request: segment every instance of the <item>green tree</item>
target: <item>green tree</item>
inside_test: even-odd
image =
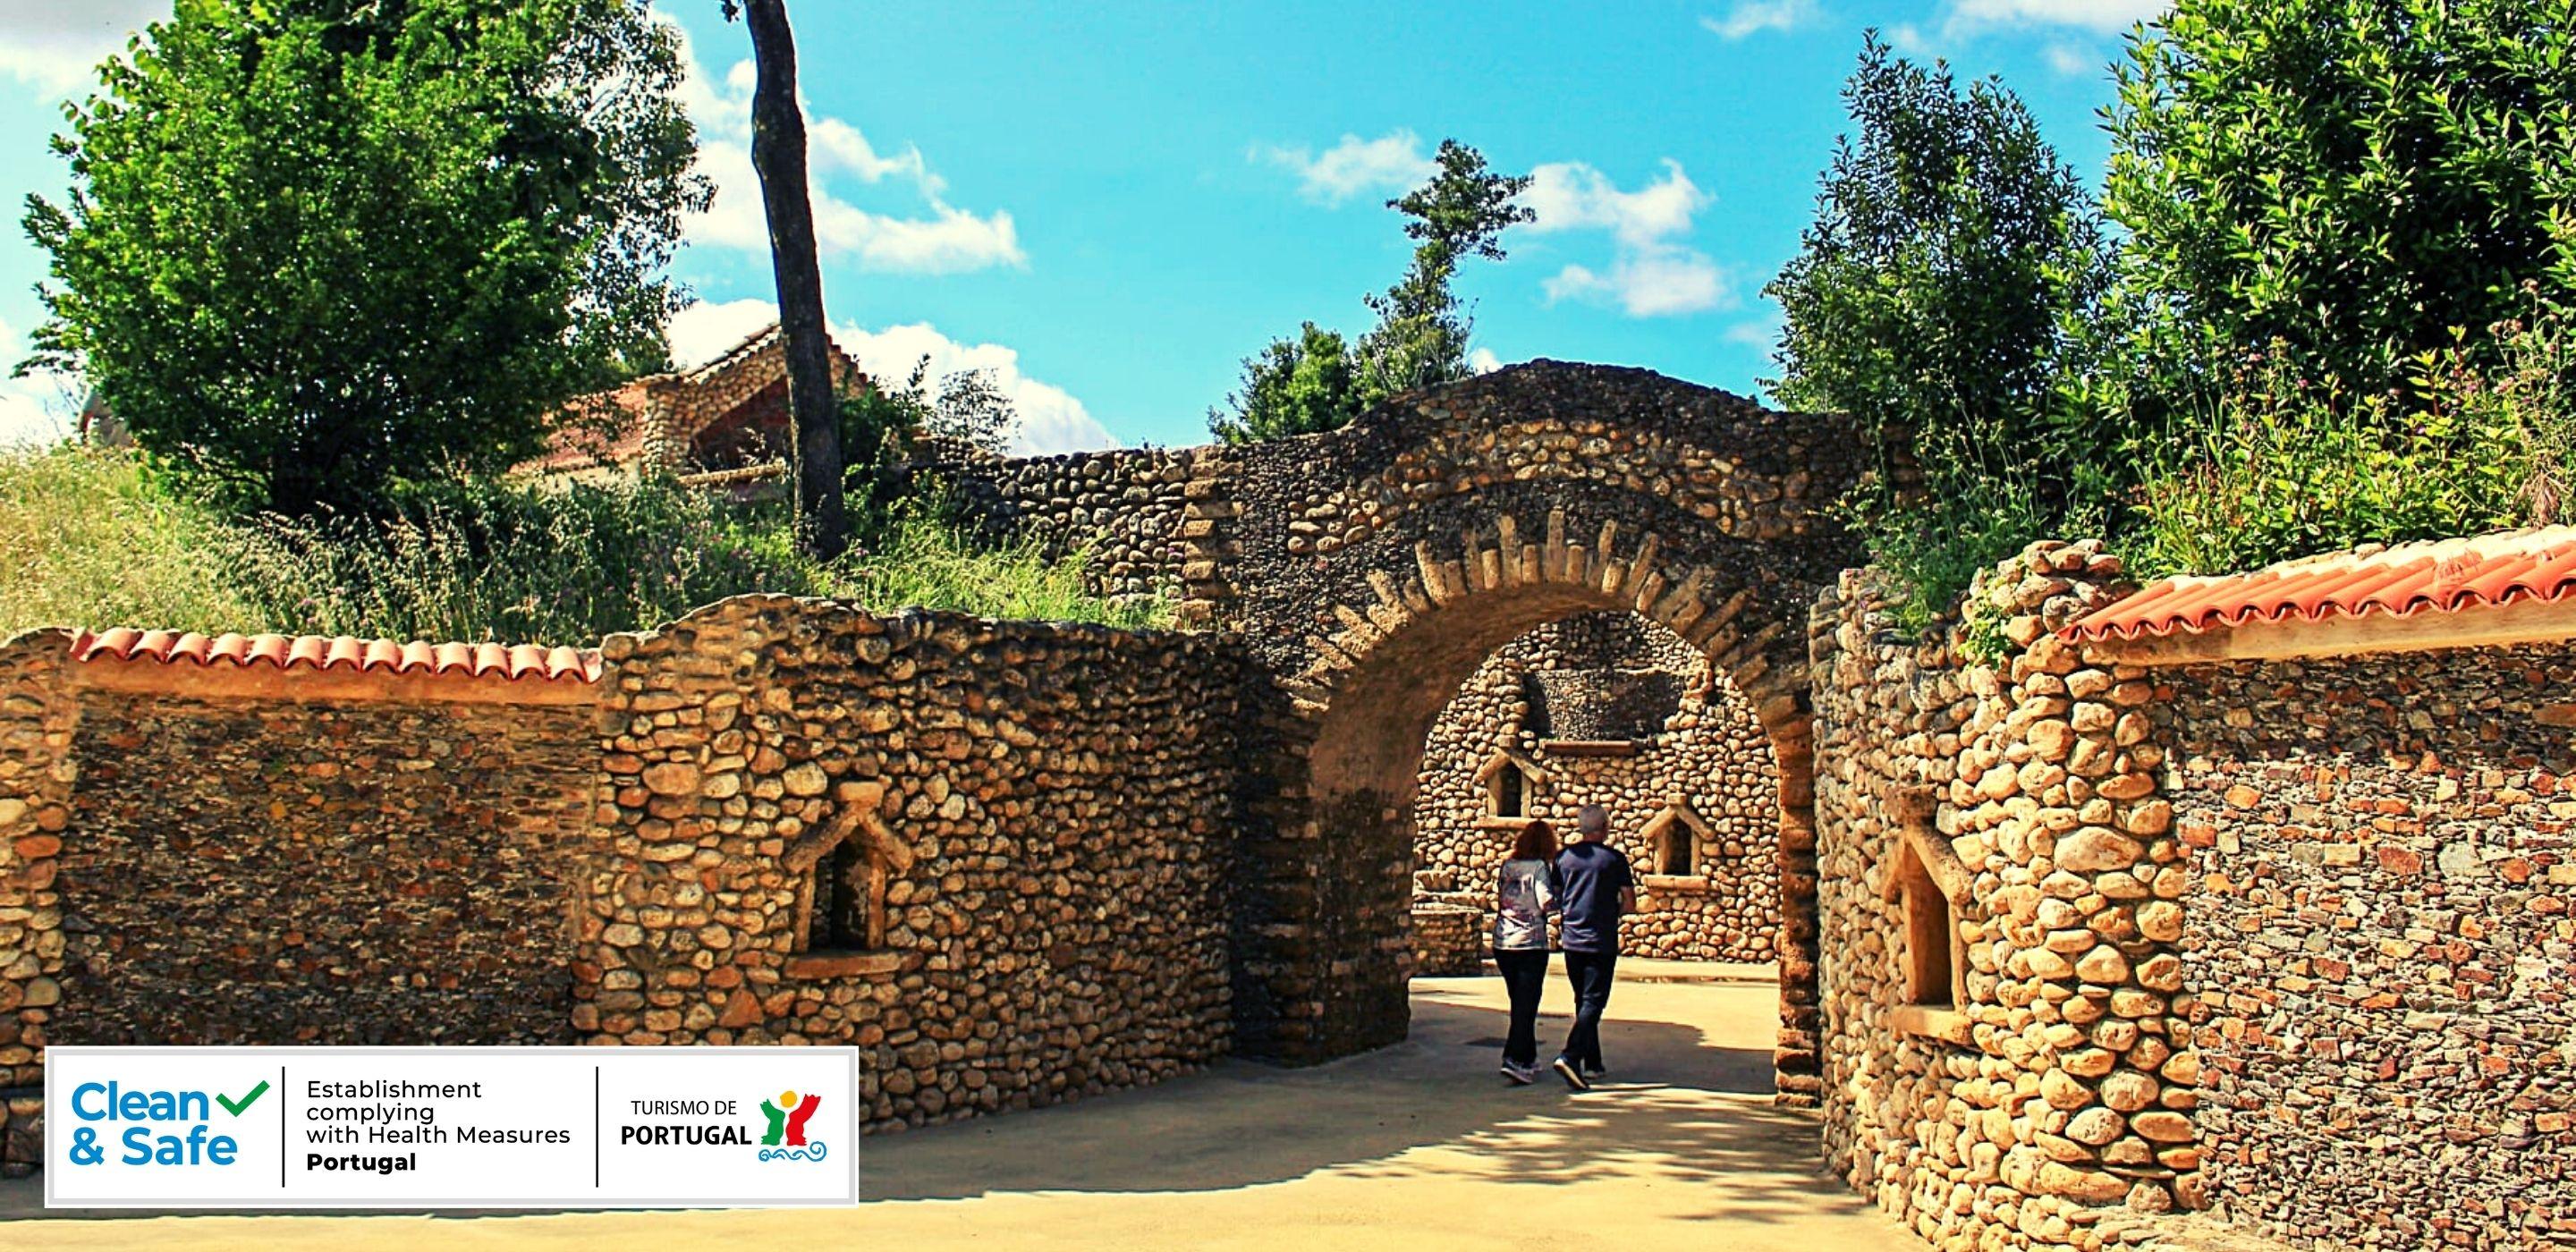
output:
[[[2121,299],[2140,319],[2131,355],[2146,357],[2147,387],[2213,385],[2226,368],[2194,356],[2277,342],[2311,382],[2357,398],[2399,391],[2420,355],[2529,309],[2521,284],[2536,281],[2543,306],[2566,309],[2576,288],[2576,0],[2185,0],[2132,41],[2111,120],[2113,150],[2104,207],[2130,234],[2122,253]]]
[[[662,327],[685,296],[664,274],[685,210],[704,205],[706,185],[690,173],[694,134],[672,95],[681,72],[676,33],[651,19],[642,0],[405,0],[178,0],[171,20],[151,25],[133,51],[100,67],[101,90],[65,110],[70,130],[53,144],[69,164],[74,187],[61,205],[31,196],[23,223],[52,266],[30,366],[80,370],[144,448],[224,482],[243,498],[290,511],[372,505],[395,480],[503,468],[543,447],[544,417],[566,398],[663,363]]]
[[[1466,377],[1472,317],[1451,289],[1459,264],[1470,257],[1504,260],[1500,236],[1508,227],[1533,220],[1534,212],[1514,201],[1530,184],[1529,177],[1491,174],[1477,149],[1445,139],[1437,152],[1437,171],[1425,185],[1387,204],[1407,217],[1406,235],[1417,242],[1408,270],[1389,290],[1365,297],[1377,323],[1354,344],[1308,321],[1295,337],[1278,339],[1244,362],[1244,381],[1222,409],[1210,410],[1210,430],[1226,443],[1241,443],[1335,429],[1394,393]]]
[[[1944,609],[1973,573],[2056,525],[2092,491],[2078,479],[2058,396],[2078,357],[2074,327],[2091,311],[2107,281],[2105,250],[2094,205],[2015,95],[1991,78],[1959,88],[1945,65],[1919,66],[1895,56],[1871,33],[1844,93],[1856,132],[1842,137],[1821,180],[1817,220],[1803,233],[1801,250],[1766,289],[1786,314],[1772,393],[1788,407],[1852,414],[1874,435],[1878,467],[1845,503],[1850,520],[1897,579],[1910,616],[1919,622]]]

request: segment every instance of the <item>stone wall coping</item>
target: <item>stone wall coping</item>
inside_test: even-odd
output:
[[[782,973],[789,979],[822,979],[891,974],[900,968],[904,954],[891,951],[864,952],[808,952],[793,954],[785,959]]]
[[[1941,1040],[1963,1046],[1973,1044],[1973,1020],[1967,1015],[1952,1009],[1921,1005],[1900,1005],[1889,1010],[1889,1026],[1900,1033]]]
[[[1540,751],[1571,757],[1590,757],[1635,756],[1641,749],[1640,741],[1629,739],[1603,740],[1548,739],[1539,742]]]
[[[66,684],[73,688],[182,699],[250,699],[280,701],[362,701],[531,705],[589,705],[597,699],[601,657],[596,649],[488,644],[409,642],[341,636],[223,635],[121,628],[100,632],[48,627],[16,636],[11,644],[60,650]]]
[[[1690,894],[1715,894],[1718,890],[1717,885],[1706,878],[1694,875],[1640,874],[1636,877],[1638,884],[1645,891]]]

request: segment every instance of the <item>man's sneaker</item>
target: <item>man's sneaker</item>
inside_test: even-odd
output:
[[[1574,1063],[1563,1056],[1558,1056],[1552,1063],[1552,1067],[1571,1090],[1578,1092],[1590,1090],[1590,1085]]]
[[[1581,1067],[1582,1071],[1587,1078],[1594,1079],[1606,1078],[1608,1072],[1604,1066],[1593,1062],[1586,1062]]]
[[[1535,1075],[1534,1069],[1506,1062],[1501,1065],[1499,1072],[1514,1085],[1529,1085],[1534,1081]]]

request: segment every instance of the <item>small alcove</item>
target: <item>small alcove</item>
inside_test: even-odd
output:
[[[1890,807],[1894,821],[1893,858],[1882,884],[1882,898],[1897,904],[1901,925],[1897,954],[1904,999],[1891,1017],[1900,1032],[1963,1044],[1970,1042],[1970,1020],[1966,1015],[1968,962],[1962,910],[1970,895],[1971,875],[1945,839],[1930,827],[1935,802],[1927,795],[1907,795]]]

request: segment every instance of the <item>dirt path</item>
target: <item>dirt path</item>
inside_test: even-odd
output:
[[[1413,1038],[1403,1045],[1321,1068],[1289,1071],[1236,1062],[1153,1090],[869,1140],[861,1168],[867,1202],[855,1210],[583,1214],[464,1218],[407,1216],[162,1217],[43,1220],[32,1181],[0,1185],[0,1218],[0,1245],[52,1249],[183,1247],[369,1252],[427,1245],[462,1248],[895,1246],[1289,1248],[1431,1247],[1728,1249],[1732,1252],[1874,1252],[1922,1245],[1817,1170],[1816,1122],[1769,1104],[1774,986],[1749,975],[1718,982],[1624,982],[1614,998],[1603,1050],[1614,1075],[1599,1091],[1577,1096],[1554,1084],[1511,1089],[1492,1071],[1505,1022],[1498,978],[1417,981]],[[1561,977],[1551,984],[1543,1041],[1561,1038],[1567,994]]]

